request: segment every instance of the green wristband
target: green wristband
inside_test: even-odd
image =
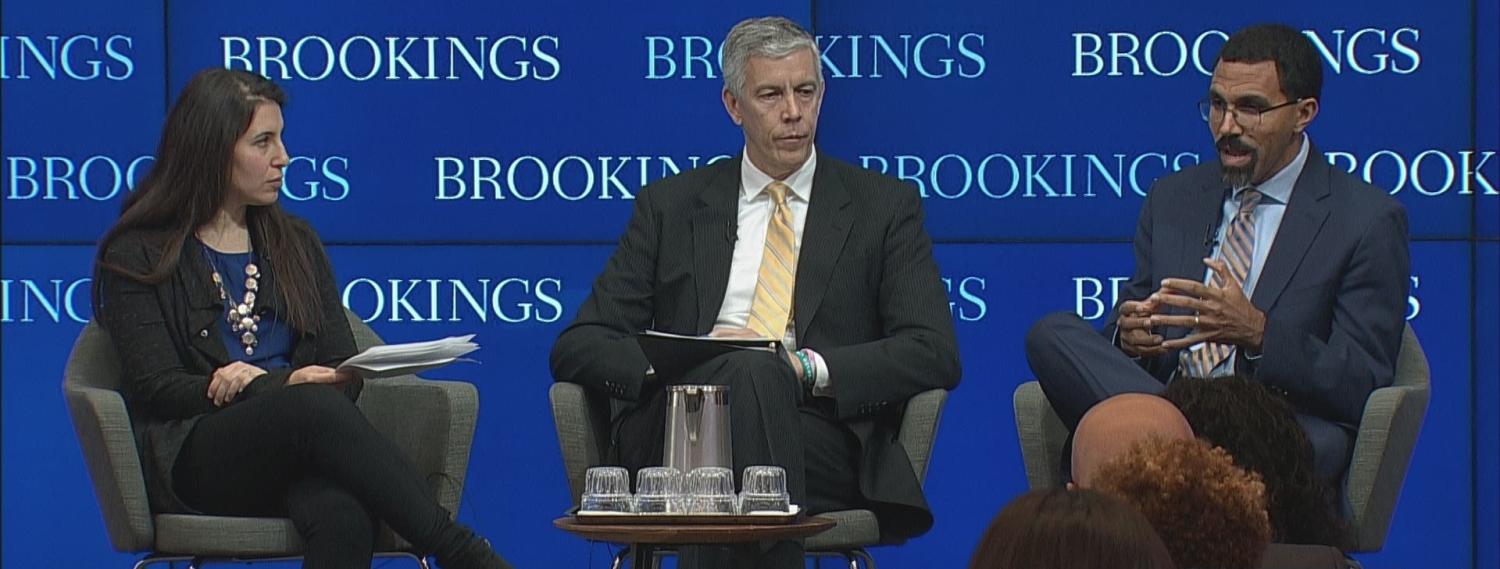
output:
[[[816,372],[813,362],[810,357],[806,354],[804,350],[799,350],[794,353],[803,364],[802,383],[806,389],[810,390],[815,386]]]

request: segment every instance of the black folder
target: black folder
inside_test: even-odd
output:
[[[648,330],[637,334],[637,341],[659,379],[667,383],[677,382],[690,370],[718,356],[744,350],[762,351],[777,355],[781,350],[781,341],[770,338],[723,338],[700,336],[686,336]]]

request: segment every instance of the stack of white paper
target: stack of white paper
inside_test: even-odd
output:
[[[478,345],[472,341],[474,334],[420,342],[374,346],[346,360],[338,369],[356,369],[364,378],[379,378],[416,373],[448,364],[477,349]]]

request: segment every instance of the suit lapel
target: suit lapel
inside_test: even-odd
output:
[[[831,275],[843,250],[853,219],[850,196],[837,170],[840,165],[831,159],[820,158],[814,176],[812,196],[804,225],[802,243],[798,256],[793,308],[797,339],[805,338],[806,331],[827,293]]]
[[[740,189],[740,167],[742,157],[729,160],[732,166],[721,168],[700,193],[698,207],[691,215],[693,258],[697,303],[697,319],[695,333],[704,334],[710,331],[721,307],[728,283],[737,226],[737,201]]]
[[[1329,216],[1330,212],[1326,199],[1329,195],[1330,165],[1318,159],[1321,155],[1316,148],[1309,148],[1308,157],[1296,182],[1274,242],[1258,278],[1252,303],[1263,311],[1268,310],[1284,290]]]
[[[1176,261],[1165,275],[1194,280],[1202,281],[1208,268],[1202,261],[1213,253],[1213,240],[1222,218],[1223,201],[1228,190],[1217,178],[1211,182],[1206,182],[1190,196],[1190,202],[1186,205],[1190,220],[1184,231],[1187,237],[1182,241]]]

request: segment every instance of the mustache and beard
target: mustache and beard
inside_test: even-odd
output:
[[[1216,147],[1221,154],[1249,155],[1249,159],[1243,166],[1230,166],[1221,164],[1222,177],[1226,184],[1236,188],[1250,185],[1260,157],[1257,149],[1248,145],[1239,136],[1225,136],[1216,143]]]

